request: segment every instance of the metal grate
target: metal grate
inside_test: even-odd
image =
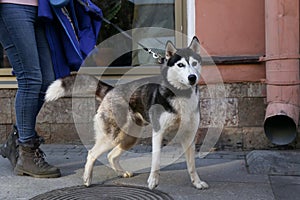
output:
[[[147,188],[132,186],[105,185],[93,185],[89,187],[81,186],[77,186],[59,189],[48,192],[37,196],[30,200],[46,200],[44,199],[51,200],[71,200],[69,199],[76,200],[93,200],[97,199],[106,200],[161,200],[174,200],[168,195],[160,191],[156,190],[150,190]]]

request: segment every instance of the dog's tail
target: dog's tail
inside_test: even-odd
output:
[[[78,74],[72,75],[59,79],[58,79],[51,84],[48,88],[45,97],[45,102],[54,101],[62,97],[74,97],[74,96],[78,97],[78,96],[82,97],[95,96],[97,100],[101,102],[104,97],[113,87],[110,85],[103,82],[99,80],[95,77],[90,75]]]

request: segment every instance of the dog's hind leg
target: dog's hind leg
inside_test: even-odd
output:
[[[117,172],[118,174],[124,178],[128,178],[133,176],[133,173],[131,172],[125,171],[121,166],[119,162],[119,159],[121,155],[125,150],[121,148],[121,145],[117,145],[108,155],[108,160],[113,170]]]
[[[97,139],[95,144],[93,148],[88,152],[87,161],[85,165],[85,168],[83,178],[84,185],[89,186],[91,185],[92,179],[93,167],[96,160],[100,155],[109,150],[113,148],[114,146],[110,140],[106,137],[105,136],[101,138],[99,138]]]
[[[184,152],[185,150],[185,154],[187,165],[188,170],[191,180],[192,184],[198,189],[205,189],[209,187],[207,183],[203,181],[201,181],[195,167],[195,145],[193,141],[192,144],[188,145],[185,145],[183,142],[182,145]]]

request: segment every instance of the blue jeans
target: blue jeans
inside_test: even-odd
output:
[[[23,143],[29,141],[38,135],[35,130],[36,118],[44,102],[44,97],[48,86],[54,81],[55,77],[51,60],[50,52],[44,29],[43,24],[37,20],[37,7],[33,6],[10,4],[0,4],[0,41],[2,45],[7,53],[9,60],[17,79],[18,85],[18,89],[15,100],[16,122],[19,135],[19,141]]]

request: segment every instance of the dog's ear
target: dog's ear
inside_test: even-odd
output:
[[[165,57],[167,60],[175,54],[177,50],[176,48],[171,41],[168,41],[166,44],[166,48]]]
[[[194,36],[189,47],[191,49],[196,53],[200,55],[201,48],[200,43],[197,37],[195,36]]]

